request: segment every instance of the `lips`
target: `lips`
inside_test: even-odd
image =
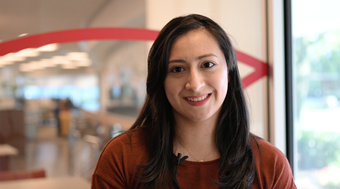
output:
[[[209,99],[211,95],[210,93],[208,94],[197,96],[188,96],[184,98],[186,101],[187,102],[191,105],[194,106],[201,106],[205,104]]]

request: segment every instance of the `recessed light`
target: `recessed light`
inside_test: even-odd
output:
[[[28,33],[23,33],[19,35],[18,36],[18,37],[22,37],[28,35]]]
[[[62,68],[65,69],[74,69],[78,68],[78,66],[71,64],[67,64],[69,65],[62,65]]]
[[[54,43],[53,44],[49,44],[44,46],[42,46],[36,49],[37,51],[50,52],[55,51],[59,48],[58,44]]]
[[[16,56],[23,57],[35,57],[39,56],[40,53],[34,49],[30,48],[26,48],[28,49],[24,49],[16,53]]]
[[[4,55],[2,59],[5,61],[11,62],[16,61],[21,61],[25,60],[25,57],[20,57],[15,55],[17,54],[13,53],[8,53],[10,54],[6,54],[5,57]]]
[[[89,59],[88,57],[89,57],[87,53],[85,52],[70,52],[67,54],[67,58],[70,60],[79,61],[85,61]]]

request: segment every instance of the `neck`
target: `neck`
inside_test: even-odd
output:
[[[176,123],[175,127],[176,131],[176,135],[174,139],[174,154],[181,153],[184,155],[189,155],[188,161],[209,161],[217,159],[220,157],[215,141],[215,137],[216,121],[207,120],[205,121],[189,121],[185,119],[177,118],[175,116]]]

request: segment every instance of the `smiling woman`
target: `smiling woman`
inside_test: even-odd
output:
[[[220,26],[211,19],[201,15],[192,14],[186,16],[174,18],[163,28],[150,50],[148,61],[147,94],[145,103],[138,118],[129,131],[111,140],[103,150],[92,178],[92,188],[221,188],[243,189],[248,188],[270,188],[289,189],[296,188],[288,162],[284,155],[274,146],[249,132],[249,116],[234,50],[228,36]]]

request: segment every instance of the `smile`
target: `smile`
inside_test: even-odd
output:
[[[208,97],[208,93],[207,95],[197,98],[185,98],[190,101],[197,102],[201,101],[207,98]]]
[[[192,106],[202,106],[209,101],[210,97],[211,97],[211,93],[208,94],[199,96],[194,96],[186,97],[184,98],[186,102]]]

